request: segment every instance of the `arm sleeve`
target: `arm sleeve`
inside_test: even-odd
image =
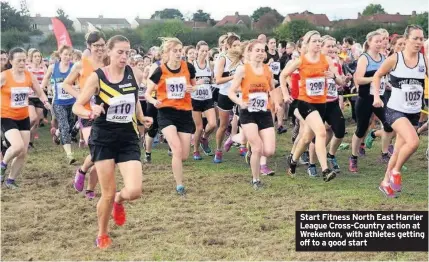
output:
[[[194,66],[190,63],[187,63],[188,69],[190,73],[190,79],[194,79],[196,76],[196,70]]]
[[[160,67],[156,68],[152,75],[151,74],[150,79],[153,83],[158,84],[162,75],[162,71]]]

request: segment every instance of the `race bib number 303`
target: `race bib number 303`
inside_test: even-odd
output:
[[[117,97],[110,98],[109,102],[110,102],[109,108],[106,114],[106,120],[110,122],[119,123],[128,123],[132,121],[132,117],[135,112],[135,98],[134,94],[126,94],[128,95],[124,95]]]
[[[310,78],[306,79],[306,85],[307,95],[310,96],[320,96],[324,95],[325,83],[325,78],[321,78],[323,77],[319,78]]]
[[[185,96],[186,89],[187,83],[186,79],[183,75],[183,77],[175,77],[167,78],[166,80],[166,84],[167,98],[170,99],[183,99]]]
[[[256,93],[249,93],[249,102],[248,111],[251,112],[267,111],[268,99],[268,93],[258,92]]]
[[[11,90],[11,107],[14,108],[20,108],[27,107],[28,105],[28,96],[31,88],[29,87],[12,87]]]

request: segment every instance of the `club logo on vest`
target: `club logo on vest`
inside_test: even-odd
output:
[[[425,66],[421,65],[419,67],[419,72],[425,72]]]

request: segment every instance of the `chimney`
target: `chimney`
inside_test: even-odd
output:
[[[238,17],[239,17],[239,12],[235,12],[235,16]]]
[[[412,11],[412,16],[416,16],[417,15],[416,11]]]
[[[358,18],[359,20],[362,16],[362,15],[359,11],[358,13]]]
[[[396,15],[400,15],[399,11],[398,13],[397,11]]]
[[[41,14],[37,13],[36,12],[36,17],[41,17]]]
[[[100,19],[104,18],[103,15],[99,15],[98,19],[99,18]]]

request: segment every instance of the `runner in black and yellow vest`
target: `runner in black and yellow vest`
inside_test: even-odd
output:
[[[99,231],[96,243],[99,248],[106,248],[110,246],[111,240],[107,234],[110,212],[113,207],[112,216],[117,226],[122,226],[125,222],[125,211],[122,203],[126,200],[133,200],[139,198],[142,192],[142,166],[140,162],[140,150],[137,125],[137,120],[150,126],[152,119],[144,116],[138,98],[138,84],[142,79],[142,74],[136,68],[135,72],[127,63],[130,46],[129,40],[122,36],[114,36],[108,42],[110,65],[96,70],[87,80],[84,88],[73,108],[74,113],[84,119],[90,119],[94,120],[92,127],[89,143],[92,161],[97,169],[101,191],[101,197],[98,203],[97,208],[99,227]],[[115,172],[115,165],[118,166],[124,180],[124,188],[116,194]],[[95,105],[92,106],[92,110],[88,110],[85,106],[90,100],[95,95]]]

